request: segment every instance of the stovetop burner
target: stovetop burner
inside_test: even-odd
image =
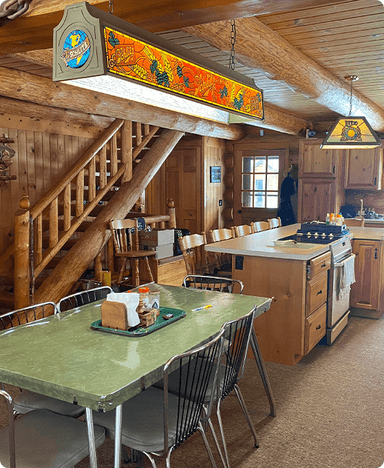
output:
[[[349,233],[349,231],[345,225],[329,225],[325,223],[316,221],[311,221],[313,222],[302,223],[300,228],[297,232],[295,236],[297,242],[319,243],[326,244],[334,241],[341,238]]]

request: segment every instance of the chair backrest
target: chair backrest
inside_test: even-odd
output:
[[[60,300],[58,304],[58,308],[59,312],[62,312],[68,310],[103,299],[110,293],[113,292],[112,288],[108,286],[103,286],[98,288],[82,291],[65,297]]]
[[[363,218],[345,218],[344,220],[344,224],[347,226],[355,226],[364,227],[365,221],[365,219]]]
[[[243,289],[244,287],[243,283],[239,280],[224,277],[206,276],[192,275],[188,275],[184,278],[183,285],[185,287],[195,289],[199,289],[217,291],[231,293],[235,292],[241,294],[243,293]]]
[[[277,228],[281,226],[281,221],[280,217],[276,217],[278,218],[274,218],[268,219],[269,227],[271,229]]]
[[[252,311],[244,316],[236,320],[227,323],[223,325],[224,333],[224,341],[226,344],[224,352],[224,368],[220,373],[220,386],[221,393],[220,397],[222,401],[234,388],[236,384],[241,378],[244,372],[244,368],[249,344],[253,325],[254,311]]]
[[[208,270],[206,252],[204,248],[205,244],[206,244],[205,235],[191,234],[179,238],[179,243],[183,256],[186,265],[186,269],[188,274],[193,274],[207,272]]]
[[[0,330],[15,327],[22,324],[29,323],[34,321],[39,320],[48,316],[56,314],[58,312],[58,308],[56,304],[52,302],[45,302],[43,303],[37,304],[13,311],[7,313],[0,316]]]
[[[221,228],[219,229],[211,230],[209,231],[210,237],[210,241],[212,242],[216,242],[233,238],[233,235],[232,230],[225,228]]]
[[[252,227],[249,225],[241,225],[239,226],[234,226],[234,229],[236,237],[242,237],[253,233],[252,231]]]
[[[263,231],[271,229],[270,228],[269,223],[266,221],[259,221],[257,222],[251,222],[251,226],[254,233]]]
[[[201,427],[201,422],[202,418],[206,420],[210,417],[213,401],[213,397],[215,393],[212,389],[216,386],[219,362],[223,349],[223,342],[224,328],[209,342],[180,355],[175,356],[168,360],[164,367],[164,434],[165,446],[164,451],[166,452],[168,448],[168,381],[169,375],[174,371],[177,375],[178,388],[174,391],[179,401],[177,406],[178,408],[176,434],[175,440],[171,444],[177,447],[180,443],[184,441]],[[211,394],[210,403],[206,405],[206,399],[207,394]],[[185,395],[188,388],[188,399]]]
[[[16,468],[15,449],[15,415],[14,410],[13,401],[10,395],[4,390],[0,390],[0,396],[4,397],[6,401],[8,409],[8,420],[9,442],[9,457],[10,462],[9,464],[9,468]]]
[[[115,249],[117,253],[121,253],[133,250],[139,250],[138,227],[138,222],[137,217],[133,219],[111,220],[109,224],[113,239]]]

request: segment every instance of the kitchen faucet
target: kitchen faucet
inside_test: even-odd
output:
[[[363,199],[360,199],[360,210],[359,215],[363,217],[364,217],[364,212],[363,203]]]

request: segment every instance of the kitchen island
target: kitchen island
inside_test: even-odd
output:
[[[207,245],[205,250],[218,253],[222,252],[232,254],[232,277],[244,282],[244,294],[274,298],[269,311],[256,319],[254,324],[263,357],[267,361],[291,365],[295,365],[305,355],[325,336],[328,288],[328,271],[330,267],[331,255],[328,244],[295,244],[290,247],[274,247],[274,241],[295,234],[301,225],[296,224]]]

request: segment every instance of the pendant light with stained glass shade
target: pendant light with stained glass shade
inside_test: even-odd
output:
[[[333,125],[320,146],[323,149],[345,149],[358,148],[362,149],[367,148],[372,148],[381,146],[381,141],[364,116],[351,116],[352,112],[353,82],[359,79],[356,75],[352,75],[344,78],[350,82],[350,108],[348,117],[340,117]]]

